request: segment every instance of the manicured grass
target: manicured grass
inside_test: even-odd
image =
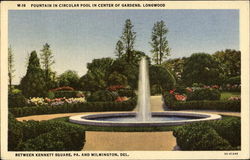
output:
[[[221,98],[219,99],[224,100],[225,100],[231,97],[232,96],[240,96],[240,92],[221,92]]]
[[[155,127],[119,127],[101,126],[96,126],[84,125],[76,124],[69,122],[69,117],[64,117],[60,118],[53,119],[50,121],[61,121],[73,124],[74,125],[83,127],[84,130],[89,131],[108,131],[113,132],[111,131],[118,132],[148,132],[165,131],[173,131],[174,129],[175,128],[179,126],[173,126]],[[225,120],[231,117],[232,116],[222,116],[222,120]],[[198,121],[197,123],[199,123]]]

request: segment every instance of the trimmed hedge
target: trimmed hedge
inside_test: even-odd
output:
[[[17,117],[19,117],[31,115],[48,114],[59,113],[64,113],[83,112],[92,112],[111,111],[129,111],[133,110],[136,106],[136,98],[132,98],[127,101],[119,102],[88,102],[76,104],[67,104],[55,106],[41,106],[25,107],[9,108],[9,111]]]
[[[174,130],[173,134],[177,139],[177,143],[181,149],[182,150],[228,150],[232,149],[228,141],[227,141],[221,137],[219,135],[214,129],[202,123],[192,123],[194,124],[189,124],[178,128]]]
[[[136,95],[134,91],[135,90],[127,89],[120,89],[117,91],[119,96],[122,97],[126,97],[124,96],[129,97],[135,97]]]
[[[235,100],[222,100],[212,101],[208,101],[204,100],[206,101],[194,101],[178,102],[178,101],[174,103],[173,104],[168,106],[169,109],[177,110],[181,110],[198,109],[217,110],[232,111],[241,112],[241,101]],[[166,98],[163,99],[168,103],[166,100]]]
[[[118,96],[118,95],[115,91],[103,90],[98,90],[100,91],[93,92],[90,96],[86,97],[87,101],[90,102],[110,102],[115,101]]]
[[[64,98],[62,97],[69,98],[74,98],[78,96],[76,95],[80,92],[78,91],[57,91],[53,92],[54,94],[54,98]]]
[[[11,151],[74,151],[81,150],[84,145],[85,141],[85,130],[79,126],[74,125],[72,124],[54,120],[37,122],[39,121],[28,121],[20,122],[16,121],[14,117],[10,114],[9,119],[9,123],[8,146],[8,150]]]
[[[26,98],[21,94],[23,93],[20,92],[16,93],[12,93],[8,95],[8,106],[11,107],[21,107],[26,105]]]
[[[175,128],[173,133],[174,135],[177,139],[177,143],[183,151],[184,150],[238,150],[242,147],[240,147],[241,143],[241,127],[240,118],[234,117],[229,117],[231,118],[226,118],[221,120],[208,122],[201,122],[189,124]]]
[[[187,97],[187,101],[200,100],[220,100],[220,95],[221,97],[219,90],[215,89],[207,88],[201,88],[203,89],[199,89],[192,91],[194,92],[188,92]]]

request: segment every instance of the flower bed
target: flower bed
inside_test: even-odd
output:
[[[70,103],[66,103],[59,105],[49,105],[35,106],[19,107],[13,108],[9,108],[9,111],[15,115],[17,117],[32,115],[46,114],[63,113],[83,112],[92,112],[111,111],[129,111],[133,110],[136,106],[136,99],[135,97],[133,98],[128,99],[130,100],[119,102],[90,102],[78,103],[74,103],[68,104]]]
[[[85,98],[84,97],[76,98],[57,98],[53,99],[38,97],[35,97],[31,98],[27,100],[27,104],[30,106],[43,106],[45,105],[54,106],[66,104],[70,104],[83,103],[85,102]]]

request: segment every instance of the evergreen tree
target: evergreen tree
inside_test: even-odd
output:
[[[10,93],[12,89],[12,82],[14,75],[15,70],[14,67],[14,57],[13,52],[11,47],[9,47],[8,50],[8,71],[9,85]]]
[[[29,58],[29,61],[26,74],[21,80],[20,86],[22,90],[22,93],[27,97],[43,97],[47,93],[46,89],[46,85],[44,79],[44,75],[42,69],[41,70],[39,59],[37,55],[36,51],[32,51]]]
[[[121,38],[122,41],[125,49],[125,52],[127,56],[127,62],[130,62],[132,58],[133,50],[135,40],[136,36],[136,32],[133,31],[133,27],[134,27],[132,24],[130,19],[127,19],[125,22],[124,29],[123,27],[123,32]]]
[[[170,49],[168,45],[168,42],[166,38],[166,33],[167,35],[168,30],[164,22],[165,21],[160,21],[155,23],[152,31],[152,35],[151,38],[152,42],[150,42],[152,48],[151,52],[153,53],[153,59],[157,65],[162,63],[164,58],[170,54]]]
[[[42,68],[43,69],[45,74],[44,75],[45,80],[47,89],[50,89],[54,87],[53,76],[55,73],[54,74],[51,68],[51,66],[56,62],[53,59],[53,54],[50,48],[50,46],[47,42],[44,46],[43,44],[43,50],[42,48],[40,56],[41,60]]]
[[[122,56],[124,52],[124,48],[123,44],[121,40],[118,40],[118,42],[116,44],[115,52],[117,57],[120,58],[122,57],[120,56]]]

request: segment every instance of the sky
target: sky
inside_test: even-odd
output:
[[[19,84],[20,80],[26,73],[26,69],[27,55],[35,49],[39,55],[44,44],[48,43],[51,47],[54,57],[55,63],[52,68],[58,75],[68,70],[76,70],[80,77],[87,72],[86,64],[90,62],[95,58],[107,57],[111,57],[115,58],[115,45],[122,35],[122,30],[126,19],[130,19],[134,27],[136,33],[136,37],[134,49],[142,51],[151,57],[151,47],[149,43],[151,39],[152,26],[158,21],[163,20],[168,28],[167,39],[171,50],[169,58],[187,57],[194,53],[203,52],[211,54],[219,50],[232,49],[239,50],[239,10],[11,10],[9,13],[9,25],[8,30],[9,46],[11,46],[14,54],[15,76],[13,80],[14,84]]]

